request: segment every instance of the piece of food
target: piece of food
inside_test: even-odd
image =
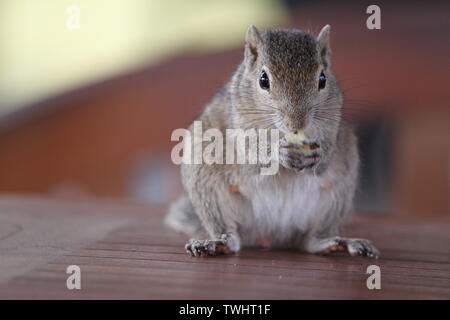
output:
[[[302,130],[297,130],[297,131],[286,134],[285,137],[286,141],[297,144],[303,144],[304,140],[308,139],[307,138],[305,134]]]
[[[311,145],[303,143],[308,138],[302,130],[298,130],[296,131],[291,133],[285,134],[285,138],[287,142],[300,145],[301,146],[297,148],[289,147],[289,149],[294,149],[302,151],[306,150],[310,150],[312,149]]]

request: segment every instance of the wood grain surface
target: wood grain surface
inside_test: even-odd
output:
[[[450,219],[430,220],[394,219],[376,215],[372,217],[356,216],[345,226],[344,235],[371,238],[381,251],[382,255],[378,260],[350,257],[343,254],[332,256],[318,256],[292,251],[278,250],[246,249],[235,255],[204,258],[192,258],[186,254],[183,247],[187,238],[164,227],[162,221],[165,209],[130,203],[81,199],[67,200],[5,195],[0,197],[0,299],[328,299],[332,298],[343,299],[450,299]],[[381,290],[368,290],[366,286],[366,269],[371,263],[381,267]],[[81,290],[68,290],[66,268],[70,265],[78,265],[81,269]]]

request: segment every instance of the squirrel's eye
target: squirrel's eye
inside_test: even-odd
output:
[[[322,72],[324,71],[322,71],[319,77],[319,81],[318,88],[320,90],[324,89],[326,84],[326,77],[324,73]]]
[[[265,90],[269,90],[270,88],[270,82],[268,76],[265,71],[262,71],[259,78],[259,84],[261,88]]]

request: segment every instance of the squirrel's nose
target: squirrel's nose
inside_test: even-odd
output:
[[[305,111],[301,108],[295,107],[290,107],[285,109],[283,113],[283,121],[286,127],[290,132],[294,132],[296,130],[304,130],[306,126],[307,122],[307,115]]]
[[[286,126],[290,131],[291,132],[295,133],[301,130],[304,130],[306,125],[306,120],[305,122],[304,118],[300,119],[293,118],[295,119],[290,118],[285,121],[286,125]]]

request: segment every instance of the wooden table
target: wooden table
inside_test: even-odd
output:
[[[182,248],[187,238],[164,227],[162,223],[164,209],[116,201],[82,200],[61,200],[26,196],[0,195],[0,299],[119,299],[323,299],[334,298],[345,299],[450,298],[450,219],[428,220],[397,220],[385,216],[353,218],[346,227],[346,235],[367,237],[373,240],[382,252],[380,260],[350,257],[346,255],[318,256],[289,251],[268,251],[256,249],[247,249],[236,255],[207,258],[190,258]],[[381,290],[368,290],[366,286],[366,269],[371,263],[381,267]],[[81,270],[81,290],[68,290],[66,268],[70,265],[78,265]]]

